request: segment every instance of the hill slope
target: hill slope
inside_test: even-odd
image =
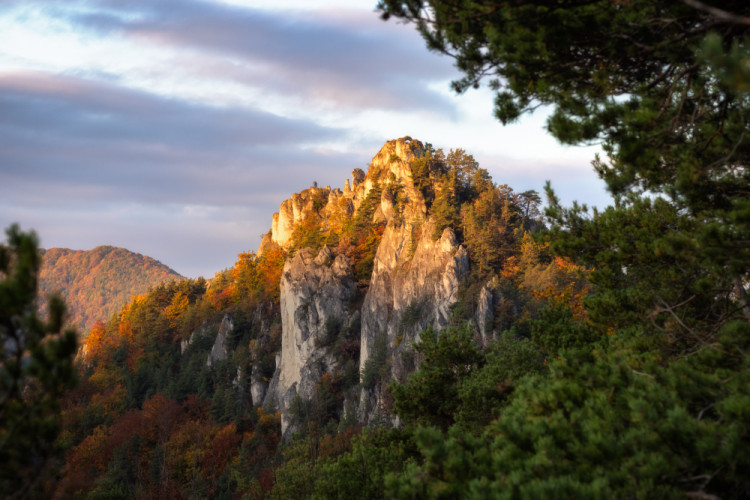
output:
[[[183,279],[180,275],[155,259],[121,248],[109,246],[100,246],[90,250],[73,250],[62,248],[42,250],[43,262],[39,277],[39,296],[43,297],[54,292],[60,292],[68,306],[71,322],[80,328],[87,330],[98,320],[105,321],[128,302],[133,295],[143,294],[150,288],[165,281]]]

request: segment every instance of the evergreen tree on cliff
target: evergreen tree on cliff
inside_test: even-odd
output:
[[[0,493],[3,498],[21,498],[40,495],[40,481],[47,473],[50,460],[60,451],[56,442],[60,426],[59,401],[64,391],[72,386],[76,380],[73,359],[77,346],[76,331],[63,328],[64,305],[61,299],[54,297],[49,300],[49,319],[45,322],[38,317],[35,306],[37,275],[41,262],[36,234],[21,232],[15,224],[7,230],[7,246],[0,246]]]
[[[750,5],[744,1],[697,1],[506,1],[380,0],[382,14],[414,22],[431,49],[452,55],[465,77],[453,84],[459,93],[488,79],[495,96],[495,116],[505,124],[541,105],[552,106],[547,130],[564,144],[601,143],[608,159],[595,159],[594,166],[616,199],[615,207],[591,214],[584,207],[562,208],[550,189],[549,218],[553,224],[549,237],[555,252],[591,269],[592,291],[586,300],[586,319],[549,312],[533,328],[538,346],[556,346],[548,352],[549,375],[531,375],[518,385],[510,402],[481,439],[455,428],[443,436],[438,429],[425,428],[415,434],[423,459],[391,482],[391,493],[403,496],[550,497],[638,497],[743,498],[750,495],[750,362],[750,306],[747,301],[750,264]]]

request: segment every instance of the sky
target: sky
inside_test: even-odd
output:
[[[519,191],[535,189],[541,192],[548,179],[565,205],[575,200],[604,208],[610,199],[591,166],[597,147],[561,147],[545,131],[546,110],[542,109],[505,128],[492,117],[492,95],[485,87],[456,96],[449,83],[461,77],[450,57],[430,52],[414,28],[392,20],[384,23],[375,10],[376,1],[354,0],[232,0],[3,0],[0,4],[0,227],[5,228],[15,222],[38,233],[43,248],[91,249],[99,245],[115,245],[155,258],[186,277],[209,276],[234,264],[238,253],[256,249],[283,199],[315,183],[341,188],[355,167],[365,169],[385,141],[407,135],[443,149],[464,148],[499,182]]]

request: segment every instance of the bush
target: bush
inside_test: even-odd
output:
[[[374,388],[376,384],[384,379],[387,374],[389,367],[387,361],[387,336],[384,331],[376,337],[373,346],[372,352],[369,358],[366,362],[361,374],[362,385],[368,389]]]

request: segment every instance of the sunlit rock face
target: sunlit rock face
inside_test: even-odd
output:
[[[460,282],[469,273],[469,260],[467,251],[458,244],[452,230],[446,229],[438,241],[433,241],[431,235],[434,229],[430,221],[423,225],[423,236],[417,241],[412,255],[412,231],[408,224],[398,227],[388,225],[377,252],[372,278],[362,308],[360,366],[360,371],[364,371],[370,357],[378,335],[386,335],[392,377],[403,380],[415,367],[412,343],[417,340],[418,332],[430,325],[438,331],[448,326],[451,306],[457,301]],[[370,420],[381,403],[382,394],[364,387],[360,399],[360,419],[365,422]]]
[[[374,386],[364,387],[357,396],[346,401],[362,422],[370,422],[383,404],[383,386],[392,378],[402,379],[417,367],[412,344],[419,332],[429,325],[439,331],[448,325],[451,307],[458,299],[459,284],[469,272],[469,257],[451,229],[445,229],[438,239],[433,239],[435,228],[422,195],[412,177],[411,163],[425,153],[425,146],[420,142],[407,137],[387,142],[373,159],[366,174],[360,169],[353,170],[351,184],[348,179],[343,190],[312,187],[283,202],[278,213],[274,215],[272,229],[262,245],[277,244],[286,249],[292,248],[294,230],[314,209],[324,225],[340,215],[355,216],[372,189],[381,190],[371,221],[385,223],[385,230],[376,252],[369,287],[358,291],[349,260],[325,247],[316,256],[308,249],[300,249],[286,262],[280,284],[281,297],[282,345],[275,373],[267,388],[264,405],[273,405],[281,411],[283,432],[288,435],[291,426],[290,408],[295,397],[311,398],[324,373],[332,373],[341,368],[328,348],[319,341],[330,318],[340,321],[356,317],[360,328],[360,374],[365,370],[379,336],[385,337],[386,357],[389,361],[386,378]],[[255,384],[258,398],[265,387]]]
[[[285,249],[289,248],[295,228],[313,211],[317,211],[327,216],[338,214],[343,210],[348,216],[354,213],[377,183],[383,186],[401,184],[405,190],[409,208],[418,212],[406,214],[424,216],[426,209],[423,203],[415,203],[422,198],[412,182],[410,165],[413,160],[423,154],[425,149],[421,142],[407,138],[388,141],[373,159],[367,173],[356,167],[352,172],[352,183],[346,178],[344,190],[329,187],[311,187],[293,195],[288,199],[282,202],[278,212],[272,215],[272,225],[269,240]],[[269,242],[264,238],[259,254]],[[382,210],[378,216],[382,217]]]
[[[282,415],[282,431],[286,432],[289,425],[289,408],[296,395],[307,400],[313,396],[315,388],[323,373],[334,371],[337,367],[336,360],[328,348],[322,345],[327,323],[331,320],[342,323],[350,314],[350,304],[356,293],[356,287],[351,275],[350,264],[343,255],[334,256],[329,248],[325,247],[315,256],[307,249],[303,249],[285,263],[281,281],[282,346],[276,395]]]
[[[234,328],[234,323],[231,316],[229,314],[225,314],[219,326],[218,332],[213,346],[207,358],[206,364],[209,368],[214,366],[219,361],[226,359],[228,355],[228,338]]]

